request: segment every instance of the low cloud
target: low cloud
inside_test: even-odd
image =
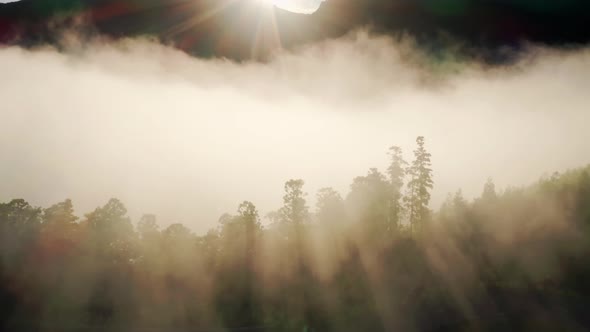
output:
[[[59,52],[52,48],[30,50],[14,47],[0,49],[0,156],[0,201],[21,197],[36,205],[44,206],[72,197],[80,215],[116,196],[126,203],[134,219],[145,213],[156,213],[163,224],[182,222],[200,232],[212,227],[222,213],[234,210],[242,199],[252,200],[265,213],[281,205],[282,183],[291,178],[304,178],[311,198],[319,187],[333,186],[344,194],[354,176],[365,174],[369,167],[386,168],[388,146],[401,145],[410,160],[415,136],[424,135],[433,158],[435,185],[433,207],[437,206],[448,192],[461,188],[467,197],[478,195],[488,175],[493,177],[499,187],[529,183],[544,174],[590,163],[590,135],[587,129],[590,81],[590,52],[586,50],[567,52],[532,47],[528,56],[514,66],[497,68],[449,60],[436,62],[415,50],[409,42],[396,43],[386,37],[372,36],[362,32],[340,39],[321,42],[293,53],[280,53],[267,64],[195,59],[175,49],[146,40],[81,43]]]

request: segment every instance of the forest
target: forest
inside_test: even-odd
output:
[[[328,187],[318,191],[315,207],[309,205],[303,179],[288,180],[284,187],[283,206],[262,217],[253,202],[243,201],[234,213],[221,215],[216,228],[199,235],[180,223],[162,228],[153,214],[132,222],[123,203],[115,198],[83,216],[76,216],[71,199],[46,208],[33,206],[21,198],[0,204],[0,331],[359,331],[587,331],[590,327],[590,317],[586,314],[590,296],[590,167],[555,173],[525,187],[513,187],[497,190],[491,179],[486,182],[479,197],[465,200],[460,190],[450,195],[438,211],[430,209],[430,194],[435,183],[431,158],[424,137],[417,137],[415,150],[408,153],[395,145],[388,150],[390,163],[386,170],[370,169],[366,175],[355,177],[346,196]]]

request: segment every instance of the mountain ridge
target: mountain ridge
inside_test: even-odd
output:
[[[327,0],[312,14],[297,14],[274,7],[270,16],[268,11],[252,0],[236,0],[220,5],[219,1],[209,0],[56,0],[49,2],[37,0],[22,0],[14,3],[0,4],[0,44],[30,45],[45,42],[55,43],[51,35],[55,26],[64,27],[84,16],[86,28],[92,28],[95,32],[116,38],[150,35],[171,43],[197,57],[225,57],[237,60],[262,59],[277,47],[290,48],[321,40],[340,37],[356,29],[368,27],[374,32],[391,36],[410,35],[421,44],[436,48],[441,47],[441,36],[449,36],[454,43],[465,45],[465,50],[477,57],[483,53],[492,54],[491,59],[501,50],[507,47],[518,51],[523,45],[529,42],[558,47],[584,46],[590,42],[590,3],[579,0],[558,1],[496,0],[368,0],[364,1],[342,0]]]

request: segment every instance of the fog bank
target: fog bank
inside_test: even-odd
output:
[[[26,50],[14,47],[0,49],[0,156],[0,202],[19,197],[44,207],[67,198],[73,199],[80,215],[116,196],[125,202],[134,220],[144,213],[156,213],[162,225],[180,221],[200,232],[212,227],[223,212],[233,212],[241,200],[252,200],[263,213],[279,207],[283,183],[290,178],[304,178],[312,205],[317,188],[332,186],[345,195],[354,176],[365,174],[370,167],[386,168],[388,146],[400,144],[409,160],[416,135],[424,135],[433,160],[435,185],[432,206],[437,208],[448,192],[461,188],[467,198],[479,194],[487,177],[493,177],[499,189],[509,184],[526,184],[544,174],[590,163],[590,135],[587,130],[590,83],[590,55],[589,51],[561,52],[531,47],[530,56],[513,67],[492,69],[473,64],[448,61],[436,63],[416,52],[409,42],[395,43],[387,38],[359,34],[338,40],[322,42],[294,53],[279,54],[268,64],[239,64],[222,60],[198,60],[171,48],[143,40],[129,40],[113,44],[98,41],[82,46],[74,42],[67,52],[51,49]]]

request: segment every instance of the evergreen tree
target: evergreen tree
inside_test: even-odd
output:
[[[397,146],[392,146],[389,153],[391,158],[390,164],[387,170],[389,178],[391,190],[389,208],[389,222],[392,228],[393,229],[397,229],[402,221],[403,213],[402,190],[406,173],[407,163],[403,158],[402,149]]]
[[[295,225],[300,225],[309,219],[309,213],[305,198],[305,194],[303,190],[304,181],[300,179],[296,180],[291,180],[286,183],[284,187],[285,191],[283,198],[284,205],[279,211],[282,221],[288,223]]]
[[[433,187],[431,163],[431,154],[427,152],[424,146],[424,137],[420,136],[415,140],[418,146],[414,153],[414,160],[407,170],[410,180],[407,187],[407,195],[404,199],[411,228],[414,230],[422,226],[428,220],[430,212],[428,207],[431,196],[430,191]]]

